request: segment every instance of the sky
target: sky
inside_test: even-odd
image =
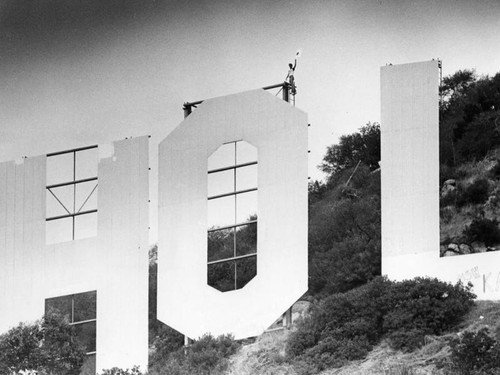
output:
[[[152,175],[157,166],[157,145],[183,118],[182,103],[240,92],[282,82],[297,49],[303,50],[295,74],[297,86],[296,106],[309,114],[309,174],[313,180],[324,176],[317,168],[329,145],[336,143],[341,135],[354,132],[367,123],[380,121],[380,67],[388,63],[397,64],[440,58],[443,62],[443,76],[461,69],[475,69],[479,75],[492,75],[500,71],[500,0],[423,0],[293,1],[185,0],[0,0],[0,161],[8,160],[148,134],[152,136],[150,144]],[[157,194],[153,180],[150,193],[153,208]]]

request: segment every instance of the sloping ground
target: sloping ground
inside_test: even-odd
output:
[[[456,332],[441,336],[428,336],[423,347],[412,353],[404,353],[392,350],[385,341],[374,348],[364,360],[354,361],[343,367],[322,372],[321,375],[349,375],[353,374],[366,375],[444,375],[445,371],[441,367],[446,362],[450,352],[447,340],[458,335],[464,331],[477,331],[486,326],[500,341],[500,302],[486,301],[478,301],[476,306],[467,316]],[[286,339],[289,333],[286,329],[263,334],[252,343],[243,346],[239,352],[230,359],[230,366],[226,375],[298,375],[298,371],[290,364],[285,361],[285,351]],[[294,316],[297,317],[304,312],[305,305],[294,307]]]
[[[453,251],[446,251],[450,244],[467,244],[466,248],[458,249],[452,245],[459,254],[467,254],[471,252],[483,252],[487,250],[484,243],[467,238],[464,232],[474,219],[481,218],[497,221],[500,217],[500,179],[498,173],[500,166],[500,148],[493,150],[483,159],[479,161],[464,163],[453,169],[447,169],[441,172],[448,178],[447,182],[454,181],[452,187],[445,182],[441,188],[440,211],[440,240],[442,245],[441,254],[456,255]],[[476,182],[481,180],[487,182],[488,191],[484,201],[476,203],[469,203],[460,208],[452,198],[461,190],[467,190]],[[490,249],[500,250],[500,243],[490,244]],[[476,193],[481,194],[476,188]]]
[[[285,353],[286,339],[291,331],[284,329],[280,330],[274,330],[265,333],[260,336],[252,343],[243,346],[238,353],[230,358],[230,364],[226,375],[296,375],[297,373],[291,365],[285,361]],[[302,317],[307,313],[309,303],[304,301],[298,301],[292,308],[292,319],[293,325]],[[274,329],[280,325],[279,319],[269,328]]]
[[[263,333],[254,343],[248,345],[244,345],[239,352],[230,359],[230,366],[227,375],[296,375],[297,373],[291,365],[285,362],[284,357],[285,351],[284,351],[286,339],[288,335],[289,331],[285,330]]]
[[[449,350],[444,337],[437,338],[429,337],[428,342],[423,348],[413,353],[405,354],[401,352],[392,350],[385,341],[373,349],[365,360],[355,361],[341,368],[322,372],[321,375],[338,375],[359,374],[368,375],[383,374],[392,375],[409,374],[409,371],[414,371],[410,374],[421,375],[428,374],[436,375],[445,373],[438,369],[435,362],[443,361],[449,354]]]

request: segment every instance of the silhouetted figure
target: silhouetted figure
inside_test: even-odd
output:
[[[289,63],[289,70],[287,75],[288,83],[290,84],[291,88],[291,92],[294,96],[296,93],[296,89],[294,77],[294,72],[297,64],[297,60],[295,59],[293,66],[292,63]]]

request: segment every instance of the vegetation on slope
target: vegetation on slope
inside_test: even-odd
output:
[[[380,156],[380,125],[369,123],[358,132],[342,137],[339,144],[329,147],[321,168],[330,173],[326,183],[314,182],[309,185],[309,295],[319,298],[338,292],[342,292],[364,284],[380,274],[381,267],[380,248],[381,237],[380,226],[380,174],[377,169]]]
[[[386,338],[391,348],[404,351],[412,351],[421,346],[426,335],[439,335],[448,331],[458,323],[473,305],[474,296],[470,291],[470,286],[465,287],[460,284],[454,285],[442,282],[436,279],[418,278],[401,282],[395,282],[379,277],[365,285],[347,292],[331,295],[312,307],[310,315],[299,324],[298,328],[289,338],[287,344],[287,355],[290,360],[300,361],[306,364],[308,369],[305,373],[315,373],[330,367],[340,367],[349,361],[365,358],[374,345],[378,344],[382,338]]]
[[[441,89],[442,99],[440,107],[440,172],[441,194],[440,204],[441,230],[441,255],[453,255],[489,251],[500,249],[500,229],[498,220],[500,212],[500,72],[492,77],[478,77],[472,70],[463,70],[444,78]]]

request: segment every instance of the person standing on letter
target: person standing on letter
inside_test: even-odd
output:
[[[289,83],[291,87],[291,91],[294,96],[296,94],[296,90],[294,78],[294,73],[297,63],[297,59],[295,59],[293,66],[292,63],[289,63],[289,70],[287,75],[288,83]]]

